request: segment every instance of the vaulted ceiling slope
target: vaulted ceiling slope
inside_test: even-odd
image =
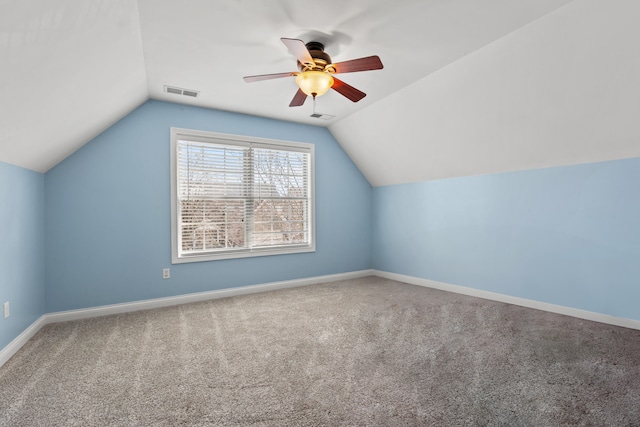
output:
[[[149,98],[137,6],[134,0],[8,0],[0,2],[0,160],[40,172],[48,170]]]
[[[640,3],[634,0],[580,0],[571,3],[425,77],[367,108],[355,113],[330,127],[331,131],[374,186],[601,161],[640,156],[640,11]]]
[[[328,127],[373,185],[377,185],[534,167],[628,156],[634,128],[629,118],[638,112],[638,48],[632,44],[637,38],[638,5],[632,0],[482,0],[348,0],[302,0],[181,0],[4,0],[0,7],[0,160],[43,173],[149,98],[208,107]],[[317,111],[337,116],[331,122],[310,118],[312,102],[296,108],[287,107],[297,88],[292,78],[246,84],[241,76],[297,70],[295,61],[282,44],[279,37],[321,41],[335,62],[377,54],[383,59],[384,70],[344,75],[343,80],[369,94],[356,105],[333,91],[317,99]],[[199,91],[198,99],[164,93],[164,85]]]

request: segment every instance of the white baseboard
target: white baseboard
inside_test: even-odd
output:
[[[394,273],[371,269],[351,272],[283,281],[197,293],[89,308],[50,313],[43,315],[0,351],[0,367],[10,359],[14,354],[46,324],[143,310],[229,297],[316,284],[360,278],[373,275],[406,283],[517,305],[593,321],[640,330],[640,321],[628,319],[532,300],[450,284]]]
[[[0,367],[10,359],[16,352],[46,324],[90,318],[156,308],[229,297],[316,284],[360,278],[373,275],[373,270],[362,270],[357,271],[320,276],[232,288],[161,298],[95,307],[84,309],[73,310],[49,313],[42,316],[4,348],[0,352]]]
[[[377,270],[373,270],[373,274],[380,277],[407,283],[475,297],[511,304],[559,314],[602,323],[634,329],[640,330],[640,321],[631,319],[617,317],[609,315],[548,303],[517,297],[451,284],[405,275]]]
[[[44,314],[34,322],[25,330],[0,351],[0,367],[5,363],[27,342],[46,324],[46,319]]]
[[[153,299],[74,310],[49,313],[45,315],[46,323],[54,323],[136,311],[171,306],[182,304],[236,296],[315,284],[359,278],[373,275],[373,270],[363,270],[359,271],[335,274],[261,284],[210,291]]]

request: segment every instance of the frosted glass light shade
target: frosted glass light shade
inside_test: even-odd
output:
[[[320,96],[326,93],[332,86],[334,82],[333,78],[329,73],[320,71],[306,71],[296,75],[296,83],[304,93],[310,96]]]

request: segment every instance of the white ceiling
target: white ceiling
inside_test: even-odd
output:
[[[0,160],[40,172],[44,172],[59,162],[149,98],[136,2],[131,0],[103,0],[99,1],[77,0],[0,0],[0,156]]]
[[[328,127],[373,185],[377,185],[634,156],[633,115],[638,113],[638,28],[639,10],[635,0],[379,0],[319,1],[283,0],[0,0],[0,160],[43,173],[149,98],[190,104]],[[337,116],[331,122],[310,118],[312,102],[296,108],[287,107],[297,88],[292,78],[246,84],[241,77],[248,75],[295,71],[297,63],[280,41],[280,37],[322,41],[335,62],[379,54],[384,70],[346,74],[340,78],[369,95],[356,105],[333,91],[317,99],[317,111]],[[200,91],[198,99],[163,93],[164,84]],[[581,156],[578,141],[585,138],[590,154]],[[608,146],[612,135],[628,140]],[[611,125],[616,130],[602,138]]]
[[[331,131],[373,186],[602,161],[640,156],[640,3],[636,0],[577,0],[405,87],[368,108],[358,111],[332,126]]]

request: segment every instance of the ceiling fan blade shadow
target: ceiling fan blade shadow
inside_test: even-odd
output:
[[[301,89],[298,89],[291,102],[288,107],[293,107],[302,106],[306,100],[307,96]]]
[[[314,61],[306,47],[305,43],[301,40],[297,39],[282,38],[280,39],[285,45],[291,54],[296,57],[299,62],[305,65],[308,64],[314,64]]]
[[[377,55],[366,57],[332,64],[336,71],[336,73],[344,73],[364,71],[382,69],[383,65],[380,59]]]
[[[244,81],[248,83],[260,81],[280,78],[294,76],[298,74],[297,72],[288,72],[284,73],[266,74],[261,75],[247,76],[243,77]]]
[[[367,95],[363,92],[334,77],[334,83],[332,88],[353,102],[357,102]]]

